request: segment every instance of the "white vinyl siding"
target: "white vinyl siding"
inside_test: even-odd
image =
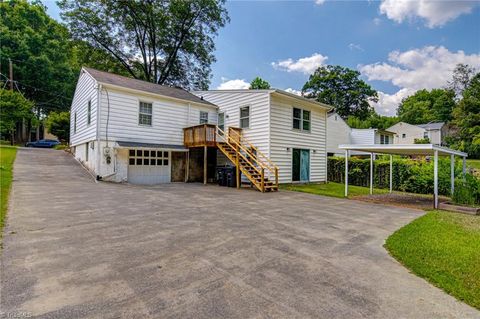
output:
[[[103,141],[106,137],[107,125],[107,115],[109,118],[108,123],[108,139],[115,141],[126,141],[148,143],[176,145],[183,145],[183,128],[191,126],[198,125],[200,115],[200,111],[208,112],[209,118],[209,123],[217,124],[217,115],[213,108],[191,105],[187,102],[164,99],[152,95],[133,93],[118,89],[108,88],[108,96],[110,100],[110,114],[108,116],[107,99],[107,94],[103,91],[101,95],[101,101],[102,105],[101,110],[100,136]],[[151,111],[151,126],[143,125],[139,125],[139,108],[140,102],[147,102],[152,105]]]
[[[72,133],[70,136],[70,145],[75,146],[96,139],[97,105],[97,83],[88,73],[82,72],[79,78],[76,88],[73,100],[72,99],[70,129]],[[90,123],[88,112],[90,104]]]
[[[293,149],[305,149],[310,151],[310,182],[321,182],[326,181],[326,111],[307,102],[298,102],[276,96],[272,98],[271,106],[270,143],[270,158],[279,168],[279,183],[290,183],[292,180],[292,155]],[[298,105],[300,109],[310,111],[310,132],[306,133],[292,128],[292,107]]]
[[[342,156],[345,154],[345,151],[338,148],[339,145],[344,144],[351,144],[351,139],[350,135],[351,133],[351,129],[343,119],[338,115],[334,113],[328,117],[327,122],[327,152]]]
[[[240,107],[249,106],[249,128],[243,130],[244,136],[254,145],[260,149],[264,154],[268,155],[269,151],[269,100],[270,93],[266,91],[247,90],[249,91],[232,92],[230,91],[198,91],[193,93],[198,96],[202,96],[205,100],[215,104],[219,107],[219,112],[224,113],[224,122],[225,132],[230,127],[234,127],[238,128],[240,124]]]
[[[400,122],[387,129],[387,130],[395,133],[393,144],[414,144],[414,139],[422,139],[426,130],[423,128],[403,122]]]
[[[351,143],[354,144],[375,144],[375,130],[373,129],[352,129],[351,132]]]

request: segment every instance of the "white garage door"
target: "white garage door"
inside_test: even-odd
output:
[[[139,184],[150,185],[164,183],[169,183],[171,180],[171,174],[169,153],[168,151],[150,150],[140,150],[129,150],[128,182],[134,184]]]

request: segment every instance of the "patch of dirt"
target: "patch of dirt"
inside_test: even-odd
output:
[[[393,193],[389,194],[380,194],[366,195],[356,196],[352,199],[368,202],[389,205],[412,208],[416,209],[427,210],[433,209],[433,196],[413,194],[397,193]],[[439,197],[439,202],[445,202],[449,199],[445,197]]]

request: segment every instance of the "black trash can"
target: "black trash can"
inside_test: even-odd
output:
[[[226,167],[217,167],[217,181],[219,186],[227,186],[227,180],[226,171]]]
[[[226,167],[226,171],[225,169],[226,175],[226,186],[231,187],[235,187],[237,186],[236,181],[236,171],[235,167]]]

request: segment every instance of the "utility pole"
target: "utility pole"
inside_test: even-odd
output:
[[[14,91],[13,90],[13,66],[12,61],[9,57],[9,70],[10,86],[10,90]]]

